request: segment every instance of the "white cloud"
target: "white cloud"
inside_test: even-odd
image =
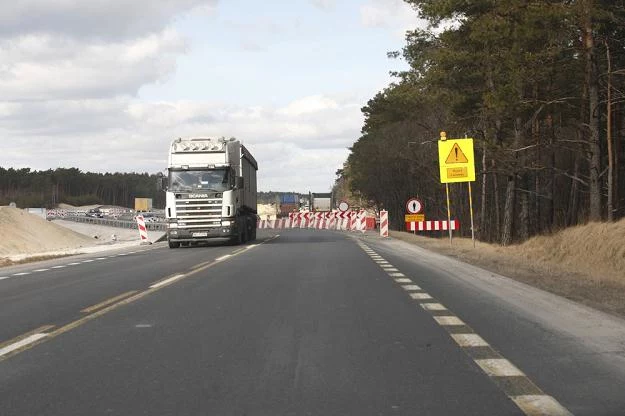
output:
[[[395,33],[403,37],[406,31],[413,29],[418,26],[425,27],[426,23],[418,18],[418,14],[412,7],[402,0],[370,0],[365,4],[360,7],[361,22],[365,27],[378,28],[396,28]]]
[[[310,0],[311,3],[316,7],[323,10],[329,10],[335,7],[336,5],[337,0]]]
[[[136,98],[138,90],[144,85],[166,81],[175,71],[177,58],[187,50],[187,41],[171,26],[175,19],[188,13],[212,13],[216,0],[18,0],[13,7],[0,8],[0,152],[3,156],[2,166],[25,167],[47,169],[61,166],[101,172],[128,171],[156,172],[165,169],[169,143],[174,137],[199,135],[239,137],[253,152],[260,164],[259,183],[262,190],[328,191],[336,169],[341,167],[348,153],[347,149],[360,134],[362,97],[342,97],[319,94],[300,98],[280,107],[265,105],[244,106],[212,101],[177,101],[145,102]],[[272,33],[285,29],[268,21],[260,21],[261,26]],[[318,7],[332,6],[332,1],[318,1]],[[253,50],[255,38],[246,46]]]
[[[183,101],[169,102],[142,102],[130,97],[93,100],[65,100],[40,103],[35,102],[7,103],[0,106],[0,144],[4,159],[9,166],[45,169],[63,166],[95,171],[140,171],[157,172],[165,169],[169,141],[178,136],[234,136],[240,138],[251,150],[259,162],[259,183],[262,190],[328,191],[332,184],[329,180],[342,165],[348,153],[347,149],[359,135],[362,119],[358,104],[332,97],[314,96],[297,100],[282,108],[259,106],[240,107],[216,102]],[[301,103],[326,103],[306,107]],[[293,108],[306,111],[284,111]]]
[[[0,97],[7,101],[22,100],[52,100],[65,99],[112,97],[119,95],[135,94],[142,85],[162,81],[168,77],[175,69],[176,57],[187,49],[185,42],[174,30],[165,29],[161,32],[122,42],[100,42],[84,43],[76,39],[55,37],[50,35],[28,35],[0,42]]]
[[[184,13],[213,11],[218,0],[54,0],[12,0],[10,7],[0,7],[0,37],[11,37],[27,33],[60,35],[74,37],[81,39],[94,38],[109,40],[119,40],[144,36],[147,33],[158,33],[171,22],[173,16],[179,16]]]

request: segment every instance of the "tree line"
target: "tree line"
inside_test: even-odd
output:
[[[473,185],[478,237],[485,241],[495,241],[505,245],[557,229],[590,221],[614,220],[625,216],[625,40],[625,7],[623,1],[594,0],[564,1],[509,0],[504,2],[488,0],[406,0],[428,23],[428,27],[407,32],[405,47],[400,51],[388,53],[391,58],[402,58],[409,64],[410,70],[395,73],[396,81],[372,98],[362,110],[365,118],[361,136],[354,144],[343,168],[337,172],[335,192],[366,200],[389,210],[394,228],[403,228],[404,203],[410,197],[421,197],[426,207],[426,219],[446,219],[445,187],[439,181],[437,150],[439,131],[446,131],[449,138],[474,137],[477,177]],[[460,219],[465,232],[470,232],[467,184],[451,184],[452,216]]]
[[[0,205],[8,205],[14,201],[18,207],[44,207],[51,208],[55,207],[60,203],[65,203],[76,206],[87,205],[113,205],[134,208],[134,197],[141,197],[152,198],[154,208],[164,208],[165,202],[165,194],[157,188],[157,175],[151,175],[147,173],[103,173],[83,172],[76,168],[58,168],[54,170],[36,171],[28,168],[18,169],[0,167]]]

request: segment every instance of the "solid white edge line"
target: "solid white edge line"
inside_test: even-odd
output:
[[[12,352],[22,347],[32,343],[38,340],[47,336],[49,334],[43,333],[36,333],[25,338],[19,341],[12,344],[6,346],[0,349],[0,357]]]
[[[167,279],[155,283],[148,287],[151,289],[159,287],[179,279],[185,276],[184,274],[179,274]]]
[[[226,255],[216,258],[215,261],[221,261],[226,259],[232,256],[231,254],[226,254]]]

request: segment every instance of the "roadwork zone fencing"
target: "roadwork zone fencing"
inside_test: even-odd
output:
[[[259,220],[257,224],[257,229],[294,229],[298,228],[305,229],[333,230],[352,231],[365,231],[375,229],[375,217],[367,216],[365,212],[347,211],[349,212],[321,212],[291,213],[288,218],[284,218],[272,220]]]
[[[406,230],[411,232],[420,231],[446,231],[450,229],[455,230],[459,229],[459,220],[451,220],[450,222],[446,221],[433,221],[411,222],[406,222]]]

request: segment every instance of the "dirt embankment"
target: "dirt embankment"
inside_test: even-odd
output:
[[[8,256],[20,254],[31,254],[73,249],[93,245],[93,239],[85,235],[77,233],[64,227],[49,222],[40,217],[19,209],[7,207],[0,207],[0,266],[10,264]]]
[[[625,317],[625,219],[615,223],[593,223],[566,229],[551,235],[535,237],[522,244],[506,247],[478,242],[474,249],[470,239],[462,238],[454,238],[451,248],[448,239],[430,238],[403,232],[391,232],[391,236],[462,260],[466,262],[527,283],[578,302],[618,315]]]

